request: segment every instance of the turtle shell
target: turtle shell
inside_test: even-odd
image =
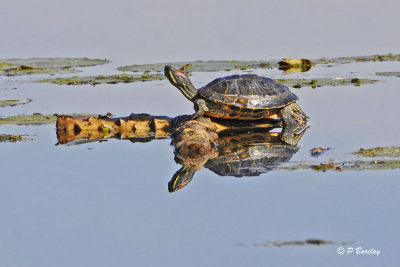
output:
[[[271,144],[269,147],[264,144],[256,144],[252,146],[244,147],[233,153],[223,153],[226,151],[220,151],[221,155],[217,158],[209,160],[204,166],[220,176],[233,176],[237,177],[252,176],[257,176],[263,173],[269,172],[281,164],[288,162],[291,158],[300,148],[287,145],[277,145]]]
[[[288,87],[277,82],[271,79],[251,74],[247,74],[245,75],[234,75],[215,79],[207,85],[199,89],[198,94],[207,100],[213,101],[218,104],[229,104],[243,108],[254,109],[265,109],[280,108],[285,106],[292,102],[296,101],[298,97],[290,91]]]

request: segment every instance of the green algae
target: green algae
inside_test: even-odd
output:
[[[102,64],[108,63],[110,60],[102,59],[76,58],[29,58],[27,59],[5,59],[0,61],[0,74],[5,75],[12,76],[17,75],[40,74],[66,73],[75,72],[75,67],[87,67]]]
[[[132,75],[128,74],[110,75],[91,76],[81,77],[77,76],[66,78],[45,79],[37,81],[44,83],[52,83],[62,85],[80,85],[89,84],[93,85],[102,84],[130,83],[142,81],[142,82],[147,81],[162,80],[167,78],[162,74],[151,74],[147,72],[141,75]],[[313,79],[277,79],[276,81],[286,85],[294,87],[294,88],[309,87],[315,88],[325,86],[340,86],[353,85],[358,86],[366,84],[372,84],[378,82],[378,80],[365,79],[353,78],[317,78]]]
[[[366,84],[372,84],[380,81],[362,78],[315,78],[313,79],[276,79],[277,82],[296,88],[306,87],[310,87],[315,88],[325,86],[344,86],[349,85],[360,86]]]
[[[57,119],[57,114],[51,114],[43,115],[39,113],[35,113],[31,115],[26,115],[6,116],[0,117],[0,124],[24,125],[28,126],[29,125],[38,125],[55,124]],[[66,114],[66,116],[77,116],[85,118],[92,117],[97,117],[101,115],[95,114]]]
[[[386,157],[400,157],[400,147],[374,147],[376,148],[372,148],[366,149],[362,148],[358,151],[353,153],[354,154],[363,156],[368,157],[381,157],[385,156]]]
[[[0,62],[0,68],[11,67],[12,65],[10,63],[6,62]]]
[[[6,107],[20,105],[26,104],[32,101],[30,100],[32,99],[26,99],[24,100],[0,100],[0,107]]]
[[[350,161],[347,161],[335,163],[331,162],[327,163],[316,163],[308,162],[304,163],[278,167],[277,170],[288,170],[292,171],[299,170],[309,170],[326,172],[327,171],[353,171],[358,170],[356,171],[367,170],[381,170],[400,169],[400,160],[371,160],[367,161],[359,160],[354,160]]]
[[[396,77],[400,77],[400,72],[376,72],[375,74],[380,76],[384,76],[389,77],[391,76]]]
[[[77,76],[66,78],[46,79],[40,80],[37,82],[48,83],[52,83],[62,85],[77,85],[92,84],[90,85],[105,84],[128,83],[137,82],[141,81],[141,82],[157,80],[165,79],[165,76],[160,74],[153,74],[145,73],[142,75],[132,75],[128,74],[110,75],[105,75],[93,76],[81,77]]]
[[[54,115],[50,115],[35,114],[31,115],[21,115],[13,116],[1,117],[0,120],[0,125],[3,124],[27,125],[37,125],[54,124],[56,121],[56,116]]]
[[[23,75],[40,74],[45,74],[64,73],[68,73],[75,72],[75,70],[70,68],[36,68],[23,65],[22,65],[20,66],[19,66],[3,70],[0,70],[0,74],[3,74],[9,76]]]
[[[293,246],[298,246],[315,245],[319,246],[320,245],[345,245],[355,243],[352,241],[337,242],[319,239],[316,239],[312,239],[291,241],[271,241],[267,242],[251,243],[236,243],[235,246],[244,247],[244,246],[253,247],[274,247]]]
[[[141,72],[162,73],[165,65],[170,65],[175,67],[175,68],[183,70],[188,73],[193,72],[205,72],[228,71],[238,69],[240,70],[257,69],[261,68],[266,69],[279,68],[279,64],[280,60],[257,60],[253,61],[234,60],[230,61],[194,61],[157,63],[149,64],[137,64],[118,67],[118,70],[122,71]],[[392,54],[388,54],[350,57],[326,58],[319,58],[307,61],[309,65],[324,64],[331,64],[333,63],[340,64],[359,62],[394,61],[400,61],[400,54]]]
[[[330,59],[325,58],[321,58],[313,60],[312,59],[313,64],[333,64],[331,63],[342,64],[358,62],[369,62],[390,61],[400,61],[400,54],[396,54],[388,53],[389,54],[362,56],[351,56],[347,57],[329,58]]]
[[[400,169],[400,147],[391,147],[378,147],[366,149],[362,148],[359,151],[351,153],[355,155],[360,155],[366,157],[381,157],[373,160],[352,160],[340,162],[333,162],[323,163],[307,162],[285,166],[280,167],[277,169],[288,170],[305,170],[307,169],[316,171],[320,171],[324,172],[329,171],[370,170],[381,170]],[[385,157],[392,157],[392,159],[385,159]]]
[[[0,134],[0,143],[5,142],[10,142],[15,143],[19,141],[22,141],[23,140],[22,135],[12,135],[4,134]]]
[[[180,69],[188,73],[191,72],[205,72],[228,71],[238,69],[242,70],[251,69],[267,68],[269,69],[277,66],[277,62],[263,61],[196,61],[192,62],[179,62],[159,63],[138,65],[134,65],[119,67],[118,68],[119,71],[144,72],[163,73],[165,65],[170,65],[177,69]]]

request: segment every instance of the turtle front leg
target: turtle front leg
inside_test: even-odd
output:
[[[193,119],[196,119],[202,117],[204,114],[204,112],[209,110],[204,99],[198,99],[194,101],[196,113],[193,115]]]

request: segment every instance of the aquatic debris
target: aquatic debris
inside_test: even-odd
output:
[[[357,78],[354,78],[349,81],[356,86],[360,86],[361,84],[361,80]]]
[[[284,59],[278,62],[279,68],[279,69],[284,71],[287,72],[305,72],[310,70],[312,66],[312,62],[308,59]]]
[[[257,243],[236,243],[235,246],[240,246],[265,247],[274,247],[291,246],[295,246],[316,245],[343,245],[355,243],[352,241],[337,242],[318,239],[306,239],[308,240],[294,241],[273,241]]]
[[[128,74],[110,75],[105,75],[93,76],[81,77],[77,76],[66,78],[46,79],[40,80],[37,82],[46,83],[52,83],[62,85],[81,85],[88,84],[92,85],[103,84],[129,83],[142,81],[141,82],[157,80],[165,79],[165,76],[160,74],[153,74],[145,73],[142,75],[132,75]]]
[[[58,144],[66,144],[75,140],[74,144],[85,142],[80,139],[87,139],[90,141],[103,140],[107,138],[113,138],[135,140],[139,142],[149,141],[155,138],[165,138],[170,135],[173,122],[173,119],[165,116],[152,116],[148,114],[132,114],[127,117],[113,118],[101,116],[93,117],[81,117],[77,116],[73,117],[66,115],[58,115],[56,124]]]
[[[0,100],[0,107],[4,107],[20,105],[26,104],[32,101],[31,99],[25,99],[21,100]]]
[[[389,77],[391,76],[396,77],[400,77],[400,72],[376,72],[375,74],[380,76],[384,76]]]
[[[3,142],[9,142],[16,143],[18,141],[22,141],[23,139],[22,140],[22,135],[14,135],[0,134],[0,143]]]
[[[57,114],[53,114],[43,115],[39,113],[35,113],[31,115],[28,115],[5,116],[0,117],[0,125],[3,124],[25,125],[40,125],[51,124],[55,124],[57,118]],[[95,116],[99,116],[100,115],[88,114],[70,114],[69,116],[91,117]]]
[[[374,147],[376,148],[372,148],[366,149],[362,148],[357,152],[352,153],[354,154],[361,155],[367,157],[376,157],[380,156],[395,157],[400,157],[400,147]]]
[[[0,60],[0,74],[11,76],[17,75],[38,74],[49,74],[63,72],[61,73],[76,72],[75,67],[87,67],[102,64],[108,63],[110,60],[102,59],[76,58],[30,58],[26,59],[8,59]]]
[[[247,129],[248,130],[264,129],[274,127],[271,121],[247,122],[224,121],[216,122],[203,117],[197,121],[191,121],[193,115],[183,115],[172,118],[165,116],[154,116],[147,114],[132,114],[127,117],[112,118],[103,116],[89,117],[85,117],[62,115],[58,115],[56,125],[59,144],[63,144],[80,139],[98,140],[108,138],[128,139],[132,142],[137,142],[150,141],[153,139],[168,138],[173,130],[177,134],[179,133],[175,130],[184,123],[190,121],[189,125],[197,125],[201,128],[207,125],[214,129],[209,134],[213,135],[214,130],[221,132],[227,131],[229,132]],[[279,134],[272,133],[273,137]]]
[[[317,157],[323,153],[324,152],[330,149],[327,147],[315,147],[317,148],[314,148],[311,150],[311,154],[312,156]]]
[[[358,86],[366,84],[373,84],[379,82],[378,80],[374,80],[361,78],[316,78],[312,79],[276,79],[277,82],[287,85],[287,86],[291,86],[298,89],[302,87],[308,87],[315,88],[325,86],[338,86],[353,85]]]

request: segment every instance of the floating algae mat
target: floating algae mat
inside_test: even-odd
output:
[[[148,64],[119,67],[118,70],[122,71],[143,72],[164,72],[164,65],[172,65],[176,68],[178,68],[186,72],[206,72],[225,71],[229,71],[237,69],[244,70],[248,69],[269,68],[275,67],[278,65],[277,62],[260,61],[195,61],[193,62],[183,62],[161,63]]]
[[[390,61],[400,61],[400,54],[395,54],[387,53],[389,54],[378,55],[362,56],[342,57],[326,59],[327,58],[322,58],[314,60],[311,61],[314,63],[321,64],[325,64],[336,63],[341,64],[357,62],[369,62]]]
[[[400,157],[400,147],[374,147],[376,148],[372,148],[366,149],[362,148],[357,152],[356,152],[352,154],[360,155],[368,157],[377,157],[381,156],[392,157]]]
[[[6,142],[10,142],[15,143],[18,141],[22,141],[23,139],[21,135],[14,135],[0,134],[0,143]]]
[[[337,171],[360,170],[381,170],[396,169],[400,169],[400,147],[378,147],[366,149],[362,148],[359,151],[351,153],[355,155],[360,155],[366,157],[382,157],[374,160],[352,160],[340,162],[332,162],[324,163],[308,162],[300,163],[292,165],[279,167],[278,169],[290,170],[294,170],[309,169],[316,171],[323,171],[323,172],[332,170]],[[383,157],[391,157],[391,159],[386,159]]]
[[[47,79],[40,80],[37,82],[45,82],[63,85],[78,85],[89,84],[93,85],[100,84],[108,84],[125,83],[140,82],[167,79],[163,74],[150,74],[146,73],[142,75],[131,75],[127,74],[113,75],[89,76],[85,77],[80,77],[76,76],[67,78],[63,78]],[[288,86],[291,86],[295,88],[308,87],[317,88],[315,87],[330,86],[336,86],[353,85],[358,86],[366,84],[371,84],[379,81],[377,80],[364,79],[352,78],[316,78],[314,79],[277,79],[277,81]]]
[[[38,74],[48,74],[62,72],[73,72],[77,71],[73,68],[80,67],[86,67],[98,65],[108,63],[110,60],[102,59],[76,58],[30,58],[28,59],[8,59],[0,60],[0,74],[12,76],[15,75]]]
[[[400,169],[400,160],[371,160],[367,161],[357,160],[352,161],[336,162],[335,163],[331,162],[327,163],[315,163],[311,162],[298,164],[287,166],[283,166],[276,168],[279,170],[289,170],[293,171],[298,170],[308,170],[306,169],[317,171],[340,171],[359,170],[357,171],[364,170],[383,170],[396,169]]]
[[[110,75],[87,76],[81,77],[77,76],[65,78],[44,79],[37,82],[47,82],[57,84],[73,85],[92,84],[92,85],[103,84],[130,83],[140,81],[148,81],[165,79],[163,73],[165,65],[171,65],[189,74],[192,72],[209,72],[239,70],[256,69],[264,68],[265,69],[270,69],[279,67],[279,61],[244,61],[235,60],[231,61],[204,61],[182,62],[156,63],[152,64],[132,65],[117,68],[120,71],[128,71],[142,73],[133,75],[128,74]],[[356,78],[316,78],[312,79],[283,79],[278,81],[284,84],[298,88],[306,86],[312,87],[353,85],[357,86],[378,82],[375,80]],[[89,66],[106,63],[108,60],[83,59],[65,59],[64,65],[61,58],[56,58],[40,61],[35,63],[34,68],[38,66],[45,68],[57,66],[58,70],[63,67],[65,71],[74,71],[71,67],[82,66]],[[353,62],[384,61],[393,61],[400,60],[400,55],[387,54],[385,55],[362,56],[356,57],[343,57],[328,59],[323,58],[312,60],[312,65],[321,64],[329,64],[334,63],[343,64]],[[20,60],[14,63],[26,64],[25,61]],[[25,73],[34,71],[26,68]],[[8,70],[9,75],[14,72]],[[48,62],[53,61],[53,66]],[[308,62],[311,62],[307,59],[302,59]],[[68,65],[69,61],[73,62]]]
[[[358,86],[366,84],[372,84],[380,81],[376,80],[375,80],[360,78],[362,79],[356,78],[316,78],[314,79],[276,79],[277,82],[296,88],[307,87],[311,87],[313,88],[325,86],[340,86],[351,85]]]
[[[273,241],[257,243],[236,243],[235,246],[239,246],[242,247],[246,246],[251,247],[273,247],[292,246],[298,246],[315,245],[319,246],[320,245],[345,245],[354,243],[352,241],[338,242],[331,241],[319,239],[306,239],[308,240],[284,241]]]
[[[24,115],[10,116],[0,117],[0,125],[3,124],[26,125],[36,125],[55,124],[57,119],[57,115],[55,114],[50,114],[44,115],[37,113],[36,113],[32,115]],[[69,114],[66,116],[79,117],[97,117],[102,115],[92,114]]]
[[[251,69],[267,68],[270,69],[279,67],[278,60],[273,61],[244,61],[238,60],[236,61],[205,61],[183,62],[174,62],[133,65],[120,67],[117,69],[121,71],[144,72],[154,72],[156,73],[163,72],[165,65],[171,65],[184,71],[189,72],[204,72],[227,71],[238,69],[242,70]],[[356,62],[388,61],[400,61],[400,54],[384,54],[382,55],[361,56],[351,57],[342,57],[326,59],[327,58],[322,58],[311,60],[313,65],[320,64],[330,64],[334,63],[341,64]]]
[[[32,101],[29,99],[24,99],[22,100],[0,100],[0,107],[4,107],[20,105],[26,104]]]
[[[93,85],[100,84],[108,84],[125,83],[129,83],[141,81],[149,81],[165,79],[165,76],[160,74],[148,74],[146,73],[142,75],[118,74],[120,75],[106,75],[92,76],[82,77],[76,76],[67,78],[45,79],[37,81],[39,82],[48,82],[56,84],[73,85],[78,85],[89,84]]]
[[[376,75],[389,77],[393,76],[394,77],[400,77],[400,72],[379,72],[375,73]]]

